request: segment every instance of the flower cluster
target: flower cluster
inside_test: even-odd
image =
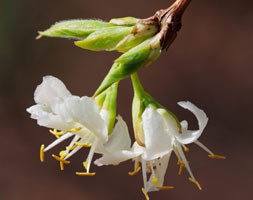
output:
[[[93,162],[98,166],[111,165],[117,165],[124,161],[134,160],[134,170],[128,173],[133,176],[142,170],[144,186],[142,190],[147,200],[149,198],[147,192],[171,189],[175,187],[164,185],[164,179],[171,154],[174,152],[178,159],[179,175],[185,167],[190,176],[189,180],[195,184],[201,190],[200,184],[192,173],[184,152],[189,150],[188,144],[195,143],[208,153],[210,158],[224,159],[226,157],[217,155],[211,151],[198,140],[207,124],[208,119],[204,111],[187,101],[178,103],[178,105],[194,114],[198,122],[199,130],[189,130],[187,121],[181,121],[171,112],[159,103],[145,91],[137,75],[139,69],[149,65],[157,59],[163,49],[167,49],[176,37],[182,14],[189,1],[178,0],[167,9],[158,11],[154,16],[142,20],[131,17],[112,19],[109,23],[97,20],[72,20],[59,22],[44,32],[39,32],[40,36],[70,38],[76,40],[75,44],[81,48],[96,51],[106,50],[110,51],[114,50],[124,53],[115,61],[110,70],[92,97],[72,95],[62,81],[52,76],[44,76],[42,83],[35,89],[34,98],[36,104],[27,109],[33,119],[37,120],[38,125],[46,127],[56,138],[52,143],[46,146],[42,144],[40,150],[40,161],[44,161],[45,153],[63,141],[70,140],[69,145],[57,154],[51,156],[60,163],[60,169],[63,170],[65,165],[70,163],[69,159],[82,148],[89,148],[89,154],[82,164],[85,170],[75,173],[80,176],[94,176],[95,172],[90,171],[94,153],[102,156]],[[132,114],[135,142],[131,142],[127,125],[123,119],[116,113],[118,87],[120,80],[131,76],[134,93],[132,108]]]

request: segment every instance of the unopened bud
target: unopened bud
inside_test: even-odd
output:
[[[113,26],[111,27],[99,29],[90,35],[85,39],[84,40],[75,42],[75,45],[84,49],[96,51],[106,50],[110,51],[111,50],[115,50],[116,47],[119,42],[124,38],[131,33],[132,27],[117,26]]]
[[[100,20],[65,20],[67,21],[62,21],[57,23],[53,25],[48,29],[44,31],[40,32],[38,38],[45,36],[48,37],[57,37],[61,38],[78,39],[78,40],[86,38],[89,35],[95,31],[102,28],[112,26],[112,25],[106,22],[104,22]]]
[[[159,57],[161,50],[160,45],[160,41],[155,39],[157,38],[155,37],[152,38],[147,40],[142,43],[134,48],[128,51],[121,56],[117,59],[115,61],[111,69],[97,90],[95,94],[95,96],[99,94],[109,87],[114,83],[123,79],[135,72],[139,69],[147,66],[157,59]]]
[[[138,18],[130,17],[124,17],[122,18],[115,18],[110,20],[109,23],[116,25],[125,26],[132,26],[136,24],[139,20]]]

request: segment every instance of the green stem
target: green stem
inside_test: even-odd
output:
[[[135,95],[138,95],[139,97],[143,95],[145,92],[145,91],[141,83],[137,73],[133,73],[131,76],[132,83]]]

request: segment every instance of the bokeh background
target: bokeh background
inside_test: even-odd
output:
[[[48,144],[54,139],[45,128],[37,126],[35,121],[30,119],[25,109],[33,104],[33,91],[45,75],[53,75],[63,80],[72,93],[78,95],[92,95],[109,69],[113,61],[120,54],[112,52],[88,52],[75,47],[72,41],[60,39],[47,39],[35,40],[38,30],[44,30],[57,21],[65,19],[84,18],[100,18],[106,21],[114,17],[133,16],[144,18],[150,16],[157,10],[168,6],[173,1],[157,0],[128,0],[124,1],[112,0],[75,0],[71,1],[27,0],[1,0],[0,5],[0,149],[0,200],[51,200],[62,199],[88,200],[103,199],[108,200],[129,199],[145,199],[140,190],[142,186],[142,176],[128,177],[127,172],[133,168],[131,160],[116,167],[91,168],[98,173],[95,177],[77,177],[74,172],[82,169],[81,162],[88,152],[82,151],[71,158],[72,163],[64,172],[60,172],[58,164],[49,154],[59,152],[60,146],[46,154],[46,163],[39,163],[39,148],[42,143]],[[175,105],[178,101],[189,100],[205,110],[210,119],[209,123],[200,140],[216,153],[228,156],[226,160],[209,160],[207,155],[195,145],[189,145],[191,151],[187,154],[193,171],[203,187],[203,191],[198,191],[195,185],[189,183],[186,171],[178,177],[175,155],[171,160],[166,177],[166,184],[175,186],[175,190],[149,194],[152,199],[170,199],[174,200],[185,199],[205,200],[218,199],[226,200],[249,199],[253,198],[253,158],[252,126],[253,112],[253,1],[249,0],[236,1],[230,0],[193,0],[184,16],[183,27],[177,39],[168,51],[163,53],[158,61],[140,72],[144,86],[152,95],[181,118],[189,120],[191,128],[198,128],[193,115]],[[132,89],[129,79],[121,82],[118,101],[118,111],[128,123],[131,133],[131,111]]]

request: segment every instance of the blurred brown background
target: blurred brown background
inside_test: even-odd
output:
[[[63,80],[73,94],[91,96],[109,69],[113,60],[120,54],[107,52],[90,52],[79,49],[73,45],[72,41],[57,39],[47,39],[35,40],[37,30],[43,30],[55,22],[63,19],[84,18],[100,18],[106,21],[114,17],[133,16],[144,18],[150,16],[158,9],[166,7],[173,1],[157,0],[129,0],[123,1],[109,0],[105,1],[97,0],[50,1],[46,0],[1,0],[0,5],[0,115],[1,120],[0,147],[0,200],[51,200],[62,199],[89,200],[100,199],[111,200],[126,199],[130,200],[145,199],[141,193],[142,181],[141,173],[134,177],[129,177],[126,173],[134,167],[130,161],[116,167],[91,168],[98,173],[95,177],[84,178],[75,176],[74,172],[82,169],[81,162],[85,157],[87,152],[81,151],[71,159],[72,164],[66,167],[64,173],[59,171],[58,163],[49,157],[51,153],[57,153],[60,148],[56,148],[48,153],[44,165],[39,162],[39,148],[42,143],[49,144],[53,139],[47,129],[37,126],[35,121],[30,119],[25,109],[33,104],[33,93],[35,88],[41,81],[43,75],[53,75]],[[196,122],[191,114],[177,106],[176,102],[183,100],[189,100],[205,110],[210,119],[208,126],[200,140],[217,153],[227,155],[227,160],[210,160],[204,152],[194,145],[190,146],[191,150],[187,155],[190,161],[192,169],[204,189],[200,191],[187,180],[188,176],[185,170],[182,175],[178,176],[175,156],[171,159],[166,178],[166,184],[176,186],[175,190],[149,194],[152,200],[169,199],[174,200],[185,199],[206,200],[220,199],[225,200],[252,199],[253,195],[253,158],[252,126],[253,110],[253,2],[249,0],[238,1],[228,0],[223,1],[193,0],[184,16],[183,27],[176,41],[168,51],[163,53],[159,60],[148,68],[141,70],[141,78],[146,89],[164,105],[168,107],[182,119],[189,119],[191,128],[197,128]],[[129,80],[124,80],[120,87],[118,103],[118,111],[126,120],[131,128],[131,112],[132,88]]]

